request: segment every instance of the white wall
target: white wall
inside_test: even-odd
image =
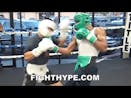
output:
[[[61,14],[60,12],[61,16],[67,16],[71,19],[73,19],[73,18],[76,13],[77,12],[61,12]],[[58,16],[58,12],[57,13],[56,11],[55,16]]]
[[[39,19],[39,12],[22,12],[22,17],[26,19],[33,18]],[[74,16],[76,12],[61,12],[61,16],[67,16],[71,19],[73,19]],[[6,17],[4,18],[9,18],[9,12],[0,12],[0,15],[4,15]],[[17,13],[19,12],[14,12],[13,16],[14,14],[14,19],[18,18],[17,17]],[[55,12],[55,16],[58,16],[58,12]]]

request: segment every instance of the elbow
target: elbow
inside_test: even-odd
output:
[[[24,58],[25,61],[29,61],[29,59],[25,57]]]
[[[69,51],[65,54],[70,55],[71,53],[71,51]]]
[[[29,59],[24,53],[24,59],[25,61],[29,61]]]
[[[102,52],[107,52],[107,45],[103,46],[100,50]]]
[[[27,61],[27,62],[33,60],[27,57],[24,57],[24,60]]]
[[[107,52],[107,49],[105,48],[100,51],[102,52]]]
[[[71,50],[67,49],[65,51],[65,55],[69,55],[71,52]]]
[[[27,53],[24,53],[24,60],[26,61],[30,61],[31,60],[31,56],[30,58]]]
[[[72,51],[67,48],[61,48],[60,47],[59,52],[63,54],[68,55],[71,53],[71,52]]]

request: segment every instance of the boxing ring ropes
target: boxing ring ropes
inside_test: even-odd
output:
[[[129,54],[130,53],[131,45],[131,32],[130,34],[131,28],[131,12],[128,12],[126,17],[127,17],[126,21],[126,25],[125,26],[121,26],[109,27],[105,27],[105,31],[107,29],[122,29],[120,28],[125,29],[124,33],[124,37],[123,44],[122,46],[115,47],[111,47],[106,50],[111,50],[122,49],[123,54],[124,53],[128,53]],[[8,56],[0,56],[0,66],[1,64],[1,60],[4,59],[13,59],[22,58],[23,64],[23,68],[24,66],[24,58],[23,60],[24,56],[25,55],[10,55]],[[2,35],[6,35],[21,34],[29,34],[30,32],[2,32],[0,35],[0,36]],[[51,53],[48,55],[53,56],[59,55],[58,56],[63,55],[60,53]],[[78,51],[75,51],[71,52],[71,55],[76,54],[78,54]],[[16,45],[18,46],[14,46],[17,47],[22,47],[20,45]],[[7,47],[11,47],[7,45],[6,44],[5,48]],[[106,58],[102,58],[101,61],[105,59]],[[38,33],[36,32],[31,32],[33,33]],[[60,64],[60,60],[59,58],[59,62]],[[100,62],[99,60],[97,63]]]
[[[21,58],[22,60],[22,64],[24,68],[24,58],[23,60],[24,56],[25,55],[9,55],[7,56],[0,56],[0,63],[4,58],[4,60],[7,59],[16,59]],[[19,34],[29,34],[29,32],[4,32],[0,34],[1,35],[6,35]],[[111,50],[120,49],[124,48],[124,44],[123,46],[113,47],[108,48],[107,50]],[[104,29],[119,29],[123,28],[124,30],[125,26],[120,26],[118,27],[107,27]],[[3,47],[7,48],[12,47],[20,47],[23,45],[13,45],[15,46],[11,45],[5,45],[1,47],[5,48]],[[59,53],[51,53],[48,55],[53,56],[60,56],[63,54]],[[74,51],[70,53],[72,54],[70,55],[78,54],[78,51]],[[102,58],[101,60],[97,62],[97,63],[105,59],[106,58]],[[60,57],[59,59],[59,65],[60,63]],[[31,32],[34,33],[38,33],[36,32]],[[131,46],[130,47],[131,49]]]

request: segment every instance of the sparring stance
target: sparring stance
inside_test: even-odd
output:
[[[91,24],[91,20],[89,15],[85,13],[79,13],[75,15],[74,18],[75,23],[74,28],[76,32],[76,38],[74,38],[72,42],[69,44],[67,48],[59,48],[59,52],[63,53],[64,54],[69,54],[77,45],[78,47],[78,53],[77,62],[74,69],[74,75],[78,75],[78,78],[81,79],[81,76],[84,75],[97,75],[98,70],[96,64],[96,59],[100,51],[103,52],[105,52],[107,50],[107,46],[106,35],[105,30],[101,27],[99,27],[93,28]],[[87,81],[81,81],[83,80],[77,81],[73,81],[73,78],[72,80],[67,82],[65,85],[66,86],[89,86],[91,82],[92,81],[85,80]]]
[[[46,19],[42,21],[41,21],[38,27],[38,33],[34,36],[32,37],[28,40],[26,50],[25,48],[24,58],[27,62],[26,71],[25,77],[23,82],[23,86],[35,86],[37,82],[44,83],[45,85],[56,86],[62,86],[62,83],[59,81],[54,80],[52,81],[53,80],[47,81],[45,81],[41,79],[40,80],[36,80],[36,78],[32,78],[31,80],[31,76],[35,75],[39,76],[48,75],[54,74],[53,73],[47,66],[48,59],[49,55],[49,51],[48,51],[51,46],[50,47],[50,43],[51,43],[55,42],[54,43],[58,44],[58,41],[57,39],[56,39],[52,36],[55,29],[56,25],[53,21]],[[59,41],[62,42],[60,41],[61,39],[63,37],[58,38],[60,39]],[[33,55],[34,57],[31,56]],[[53,51],[52,49],[51,51]],[[62,44],[61,45],[62,47]]]
[[[78,75],[79,78],[81,78],[81,75],[88,75],[88,74],[92,75],[96,75],[98,71],[97,68],[96,63],[96,59],[100,51],[103,52],[105,52],[107,50],[107,46],[106,35],[105,30],[101,27],[93,28],[91,24],[91,20],[89,15],[84,13],[79,13],[74,16],[75,23],[74,28],[76,32],[76,37],[73,38],[73,39],[68,46],[68,47],[65,48],[59,47],[56,45],[51,41],[50,42],[50,48],[49,46],[47,50],[53,50],[55,52],[59,52],[63,54],[70,54],[72,50],[73,51],[76,46],[78,46],[78,55],[77,62],[74,69],[74,75]],[[67,82],[65,85],[66,86],[89,86],[91,82],[92,81],[85,80],[87,81],[73,81],[73,78],[72,80]],[[32,58],[36,57],[37,51],[39,56],[43,51],[45,51],[44,45],[40,44],[45,42],[43,40],[38,44],[41,45],[36,48],[36,52],[31,56]]]

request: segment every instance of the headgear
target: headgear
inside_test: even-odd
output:
[[[55,29],[56,25],[53,21],[46,19],[44,20],[43,20],[39,23],[38,28],[38,32],[43,36],[49,37],[52,36]],[[54,31],[50,31],[49,28],[53,30]]]
[[[85,13],[78,13],[74,16],[74,20],[76,23],[74,26],[75,31],[76,30],[80,30],[78,29],[83,28],[85,27],[91,23],[91,19],[89,15]]]

